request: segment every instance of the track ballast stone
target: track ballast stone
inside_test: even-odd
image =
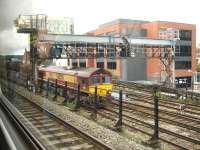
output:
[[[118,134],[118,133],[104,127],[94,122],[76,114],[67,109],[65,106],[61,106],[54,103],[56,102],[49,101],[49,100],[45,98],[28,91],[28,90],[23,87],[14,85],[11,87],[16,87],[14,90],[19,94],[25,97],[41,106],[51,112],[60,117],[68,123],[91,135],[114,149],[119,150],[150,150],[151,148],[146,147],[128,139]]]

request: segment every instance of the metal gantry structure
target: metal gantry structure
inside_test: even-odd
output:
[[[104,58],[121,59],[125,59],[128,57],[135,57],[144,56],[147,58],[156,58],[160,59],[163,64],[163,72],[165,72],[166,77],[164,83],[169,86],[175,86],[175,74],[174,76],[175,69],[174,65],[175,61],[174,59],[175,53],[176,41],[172,40],[165,40],[141,38],[112,37],[110,36],[100,36],[78,35],[64,35],[48,34],[47,27],[47,15],[34,15],[24,16],[20,15],[15,21],[18,33],[26,33],[30,34],[30,47],[32,70],[32,79],[35,85],[37,85],[38,78],[37,71],[37,66],[39,61],[41,62],[42,59],[49,59],[53,58],[48,55],[48,56],[44,58],[40,58],[38,46],[40,44],[48,44],[55,47],[59,47],[62,51],[61,59],[89,59]]]

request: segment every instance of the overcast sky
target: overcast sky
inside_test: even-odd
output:
[[[40,13],[46,14],[50,16],[65,16],[74,18],[75,30],[75,34],[81,34],[96,28],[101,24],[118,18],[137,19],[151,21],[159,20],[166,21],[170,21],[181,22],[185,23],[196,24],[197,30],[197,44],[200,43],[200,17],[199,8],[200,6],[198,0],[0,0],[0,50],[7,48],[10,49],[20,49],[26,47],[27,44],[22,41],[26,41],[27,37],[14,34],[12,27],[13,23],[13,19],[19,14],[35,14]]]

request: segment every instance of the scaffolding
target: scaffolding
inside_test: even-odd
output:
[[[19,16],[15,21],[15,25],[17,28],[17,32],[20,33],[34,33],[40,31],[40,32],[42,31],[46,31],[47,29],[47,16],[43,14],[39,14],[35,15],[19,15]]]

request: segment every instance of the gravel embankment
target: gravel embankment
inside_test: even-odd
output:
[[[57,105],[56,103],[45,98],[28,91],[24,88],[19,86],[13,85],[13,87],[18,87],[14,89],[16,92],[25,97],[36,103],[46,109],[52,112],[63,119],[64,120],[74,126],[98,139],[105,143],[114,149],[119,150],[141,150],[145,149],[149,150],[152,148],[148,148],[135,142],[128,139],[118,134],[118,133],[108,129],[94,122],[76,114],[67,109],[66,107],[61,105]]]

